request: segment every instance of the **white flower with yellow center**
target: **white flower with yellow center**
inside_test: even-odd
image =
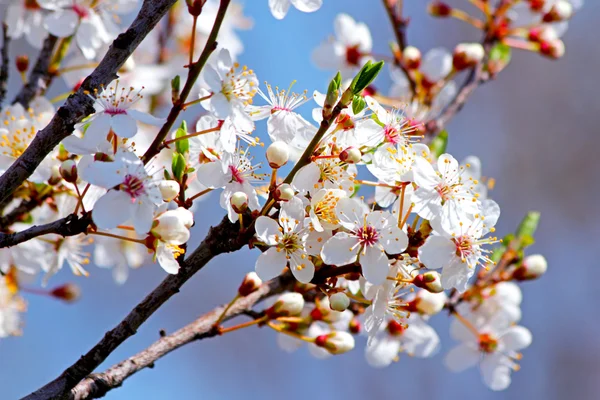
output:
[[[336,207],[339,200],[347,197],[347,193],[342,190],[336,189],[321,189],[312,196],[310,203],[311,206],[309,215],[313,226],[316,231],[321,232],[325,230],[332,230],[340,226],[336,211]]]
[[[308,230],[304,226],[304,211],[301,199],[295,198],[282,205],[277,222],[271,218],[264,216],[258,218],[255,225],[257,238],[271,247],[259,256],[256,263],[256,274],[264,281],[277,277],[285,266],[288,265],[296,279],[304,284],[311,281],[314,275],[315,268],[305,249]]]

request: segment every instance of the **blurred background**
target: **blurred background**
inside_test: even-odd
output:
[[[492,196],[501,206],[502,214],[497,230],[499,237],[514,230],[527,210],[540,210],[543,218],[530,251],[546,255],[550,271],[540,280],[524,284],[523,324],[535,335],[508,390],[494,394],[482,384],[477,368],[458,375],[447,371],[441,362],[446,351],[455,345],[448,335],[448,318],[442,314],[431,319],[442,340],[443,350],[432,359],[421,360],[402,355],[398,363],[379,371],[365,365],[361,341],[354,352],[323,361],[313,359],[304,348],[290,355],[278,349],[274,331],[252,328],[185,346],[157,362],[155,368],[141,371],[107,396],[111,399],[284,398],[288,399],[325,398],[501,399],[506,398],[597,399],[600,387],[600,320],[594,317],[600,298],[593,275],[596,268],[600,220],[597,204],[600,195],[598,154],[600,117],[598,27],[600,1],[588,0],[582,10],[576,14],[564,39],[568,50],[564,58],[555,62],[531,53],[514,52],[512,64],[495,80],[480,88],[449,126],[450,139],[449,150],[458,160],[472,154],[482,158],[484,175],[497,179]],[[76,279],[65,269],[52,280],[55,285],[72,280],[82,287],[82,299],[71,306],[39,296],[29,295],[23,336],[0,340],[0,399],[19,398],[56,377],[125,316],[166,274],[157,265],[131,272],[129,279],[122,287],[113,282],[110,271],[90,266],[91,277]],[[260,80],[284,87],[296,79],[295,91],[324,91],[331,73],[316,69],[309,58],[312,50],[332,32],[335,14],[345,12],[370,26],[376,53],[386,54],[393,35],[381,2],[373,0],[325,0],[322,9],[311,15],[292,9],[283,22],[271,17],[266,0],[245,1],[244,13],[254,20],[254,28],[239,34],[245,46],[239,61],[255,70]],[[233,297],[243,275],[253,269],[258,252],[245,250],[216,258],[102,364],[100,371],[143,349],[159,338],[159,329],[172,332]],[[424,51],[442,45],[451,50],[458,43],[479,40],[480,33],[454,20],[435,20],[425,13],[425,1],[406,0],[405,10],[411,21],[407,40]],[[203,203],[198,211],[192,249],[223,214],[216,196]],[[390,82],[386,69],[376,84],[385,93]],[[468,2],[460,0],[452,3],[468,9]],[[301,109],[308,116],[313,105],[308,104]],[[264,124],[256,131],[264,135]]]

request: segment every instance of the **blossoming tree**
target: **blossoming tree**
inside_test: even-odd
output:
[[[439,47],[424,53],[407,43],[408,18],[402,13],[403,0],[382,0],[382,18],[386,13],[396,35],[389,55],[375,55],[369,27],[341,11],[333,23],[334,36],[315,49],[311,57],[318,67],[332,72],[328,88],[316,88],[311,97],[261,84],[253,70],[235,62],[243,47],[235,31],[250,26],[239,5],[230,0],[112,0],[11,0],[5,9],[0,77],[1,118],[0,142],[0,338],[20,334],[26,296],[37,291],[68,302],[78,298],[75,284],[52,287],[52,277],[66,266],[76,275],[94,275],[90,263],[113,269],[116,283],[124,283],[132,269],[148,263],[164,269],[165,279],[91,349],[56,378],[26,398],[97,398],[123,384],[128,377],[186,343],[252,327],[274,329],[281,347],[290,352],[305,344],[317,359],[363,348],[367,364],[377,368],[389,366],[402,353],[427,358],[441,350],[440,339],[428,322],[442,313],[451,319],[449,331],[458,344],[447,352],[444,362],[452,372],[479,365],[483,381],[492,391],[508,388],[522,351],[532,343],[532,334],[520,324],[521,282],[542,276],[548,267],[543,256],[528,253],[540,215],[529,211],[515,231],[494,235],[501,208],[489,195],[494,181],[483,176],[481,162],[475,155],[460,162],[445,150],[450,137],[444,128],[477,87],[500,76],[509,63],[512,49],[523,49],[554,60],[564,56],[563,32],[582,0],[472,0],[473,13],[434,0],[427,8],[433,17],[459,19],[482,32],[481,43],[458,43],[452,52]],[[98,366],[212,258],[249,246],[257,256],[230,302],[210,312],[104,372],[92,374]],[[187,247],[198,201],[209,192],[217,192],[224,216],[195,249]],[[292,6],[300,12],[316,12],[322,0],[264,0],[275,18],[283,19]],[[9,60],[9,47],[22,37],[37,51],[34,63],[25,55]],[[11,60],[25,82],[17,93],[7,93]],[[71,91],[49,100],[55,81],[62,79]],[[381,73],[390,73],[393,83],[388,89],[373,84]],[[121,26],[115,16],[138,13],[129,27]],[[232,325],[227,322],[243,314],[251,320]],[[31,277],[40,276],[42,288],[31,287]],[[256,129],[255,121],[265,119],[266,133]],[[265,166],[253,160],[263,152]]]

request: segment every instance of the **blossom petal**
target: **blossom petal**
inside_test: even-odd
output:
[[[172,251],[165,245],[163,244],[158,246],[156,252],[157,260],[162,268],[169,274],[177,274],[179,270],[180,266],[176,260]]]
[[[152,226],[153,220],[153,216],[156,206],[148,201],[140,202],[136,201],[135,206],[135,211],[132,218],[133,226],[136,232],[142,234],[149,232]]]
[[[131,216],[133,209],[129,195],[121,191],[109,190],[105,195],[98,199],[92,212],[92,218],[97,227],[101,229],[112,229],[123,223]]]
[[[166,118],[158,118],[148,113],[137,110],[132,109],[127,111],[127,114],[136,120],[145,124],[155,126],[161,126],[166,122]]]
[[[112,116],[111,121],[111,128],[117,136],[125,138],[131,138],[136,134],[138,129],[137,125],[137,121],[131,116],[127,114],[121,114]]]
[[[342,266],[354,262],[357,257],[357,250],[351,250],[359,241],[354,237],[350,237],[347,233],[340,232],[328,240],[323,247],[321,251],[321,257],[325,263],[338,266]]]
[[[271,246],[276,244],[275,236],[280,236],[281,234],[280,227],[277,222],[270,218],[265,216],[261,216],[256,219],[255,228],[257,237],[262,241]]]
[[[322,0],[291,0],[291,2],[294,6],[296,8],[300,11],[305,12],[313,12],[318,10],[322,5]]]
[[[386,254],[379,247],[367,247],[363,255],[361,253],[360,262],[363,275],[372,285],[379,285],[385,282],[389,271],[389,261]]]
[[[506,363],[502,354],[492,354],[484,358],[480,366],[480,369],[484,383],[492,390],[499,391],[508,388],[511,382],[511,368]]]
[[[428,238],[418,251],[419,255],[419,260],[430,269],[438,269],[449,263],[454,255],[456,249],[454,243],[448,238],[441,236],[433,235]]]
[[[257,274],[263,281],[267,281],[280,275],[287,262],[286,256],[284,251],[278,251],[276,247],[272,247],[259,256],[256,262],[255,269]]]
[[[532,341],[532,335],[530,331],[526,328],[521,326],[511,326],[500,338],[500,339],[508,350],[518,351],[529,346]]]
[[[90,142],[99,143],[106,139],[111,127],[111,118],[109,114],[103,113],[98,113],[93,115],[86,130],[84,135],[90,139]]]
[[[381,368],[389,366],[397,356],[400,350],[400,340],[395,340],[386,335],[387,336],[377,337],[373,338],[370,345],[365,348],[365,357],[368,364],[372,367]]]
[[[478,351],[466,344],[460,344],[449,351],[446,356],[444,362],[446,366],[450,371],[455,372],[461,372],[477,364],[479,360],[479,355]]]
[[[79,22],[79,16],[72,10],[58,10],[46,16],[44,20],[44,23],[49,32],[53,35],[59,37],[65,37],[70,36],[74,33]]]
[[[290,261],[290,267],[294,276],[299,282],[304,283],[309,283],[313,279],[315,270],[314,264],[310,260],[307,256],[302,260],[300,252],[296,252],[292,257]],[[306,256],[306,253],[303,254]]]
[[[269,0],[269,5],[272,15],[277,19],[283,19],[286,15],[289,9],[290,5],[290,0]]]

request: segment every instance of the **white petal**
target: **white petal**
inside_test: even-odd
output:
[[[321,251],[321,256],[324,262],[331,265],[342,266],[356,261],[358,248],[351,250],[358,242],[357,238],[351,237],[345,233],[341,232],[338,233],[326,242]]]
[[[72,10],[59,10],[47,15],[44,20],[44,23],[49,32],[53,35],[59,37],[65,37],[70,36],[74,33],[79,22],[79,16]]]
[[[378,368],[382,368],[390,365],[397,356],[400,350],[400,344],[399,340],[395,340],[386,335],[381,337],[376,337],[371,341],[370,345],[365,348],[365,357],[368,364],[373,367]]]
[[[470,278],[474,273],[476,268],[471,268],[465,263],[460,262],[459,260],[456,260],[448,264],[442,269],[441,278],[442,287],[447,290],[454,288],[463,293],[466,289]]]
[[[385,250],[389,254],[398,254],[403,252],[407,248],[408,244],[408,238],[405,232],[400,229],[396,226],[393,226],[386,228],[381,232],[381,237],[380,241]]]
[[[141,203],[135,202],[135,211],[132,220],[134,228],[137,233],[143,234],[148,233],[152,226],[155,205],[146,200]]]
[[[521,326],[513,326],[508,328],[507,332],[502,335],[500,339],[508,350],[518,351],[529,346],[532,341],[532,335],[530,331],[526,328]]]
[[[336,213],[338,217],[340,224],[345,228],[350,230],[354,230],[358,226],[362,226],[363,220],[365,213],[361,203],[357,200],[352,198],[343,198],[338,201],[336,208]]]
[[[268,245],[274,245],[277,243],[274,236],[281,236],[280,227],[277,222],[270,218],[265,216],[261,216],[256,219],[255,228],[257,237]]]
[[[456,250],[454,243],[448,238],[441,236],[431,235],[418,250],[419,256],[419,260],[430,269],[438,269],[450,262]]]
[[[127,114],[120,114],[112,116],[111,121],[111,127],[117,136],[125,138],[131,138],[136,134],[138,129],[136,120],[131,116]]]
[[[156,252],[157,260],[162,268],[169,274],[177,274],[179,270],[180,266],[178,262],[175,259],[172,251],[163,244],[158,246]]]
[[[507,389],[511,382],[511,368],[504,362],[502,354],[492,354],[484,358],[480,366],[480,369],[484,383],[491,389],[496,391]]]
[[[286,15],[289,9],[290,5],[290,0],[269,0],[269,5],[272,15],[277,19],[283,19]]]
[[[434,48],[427,52],[423,58],[421,69],[421,72],[432,82],[436,82],[448,75],[452,68],[452,56],[445,48]]]
[[[255,269],[257,274],[263,281],[267,281],[280,275],[280,274],[287,263],[285,252],[276,250],[278,248],[272,247],[259,256],[256,262]]]
[[[111,116],[105,113],[98,113],[93,115],[85,132],[85,137],[88,137],[89,142],[98,143],[104,140],[105,141],[111,127]]]
[[[120,191],[110,190],[97,201],[92,212],[92,218],[97,227],[101,229],[112,229],[129,219],[133,211],[133,206],[130,197],[125,193]]]
[[[362,269],[363,276],[373,285],[379,285],[385,282],[389,272],[389,261],[385,253],[377,247],[367,247],[364,253],[360,257],[360,262]]]
[[[319,9],[322,5],[322,0],[291,0],[291,2],[299,11],[306,12],[313,12]]]
[[[314,264],[310,260],[307,256],[305,259],[300,258],[300,256],[295,253],[290,261],[290,267],[294,276],[299,282],[304,283],[309,283],[313,279],[315,270]],[[299,265],[302,268],[298,268]]]
[[[460,344],[449,351],[446,356],[444,362],[446,366],[450,371],[455,372],[461,372],[477,364],[479,359],[479,353],[473,348],[466,344]]]
[[[166,122],[166,118],[159,118],[155,117],[148,113],[143,112],[138,110],[128,110],[127,113],[129,115],[133,118],[142,123],[154,126],[161,126]]]

